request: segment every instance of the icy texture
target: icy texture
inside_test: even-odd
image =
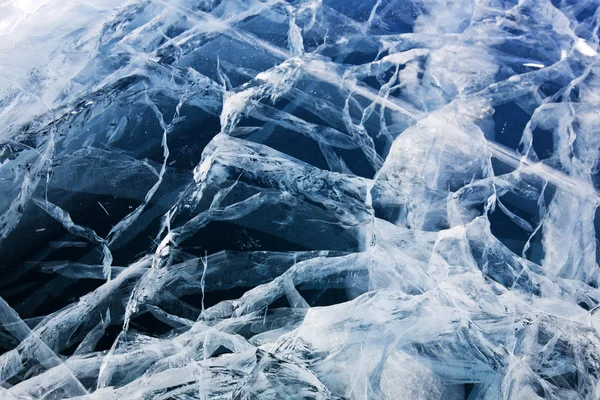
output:
[[[597,229],[600,135],[599,0],[0,0],[0,349],[0,399],[470,399],[600,399],[600,302]]]

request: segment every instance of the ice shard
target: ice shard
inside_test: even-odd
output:
[[[600,113],[600,0],[0,0],[0,399],[229,399],[401,400],[600,399],[600,269],[599,265]]]

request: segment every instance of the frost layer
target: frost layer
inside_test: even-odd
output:
[[[0,326],[0,399],[472,399],[600,399],[600,303],[597,229],[600,135],[599,1],[595,0],[221,0],[87,0],[11,0],[0,3]]]

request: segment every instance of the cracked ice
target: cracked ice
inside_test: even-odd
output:
[[[599,399],[600,393],[600,301],[597,230],[600,142],[599,0],[3,0],[0,7],[0,399],[470,399]]]

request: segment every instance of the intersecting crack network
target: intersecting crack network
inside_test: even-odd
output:
[[[597,233],[600,141],[599,0],[3,0],[0,4],[0,399],[440,399],[600,399],[600,301]]]

